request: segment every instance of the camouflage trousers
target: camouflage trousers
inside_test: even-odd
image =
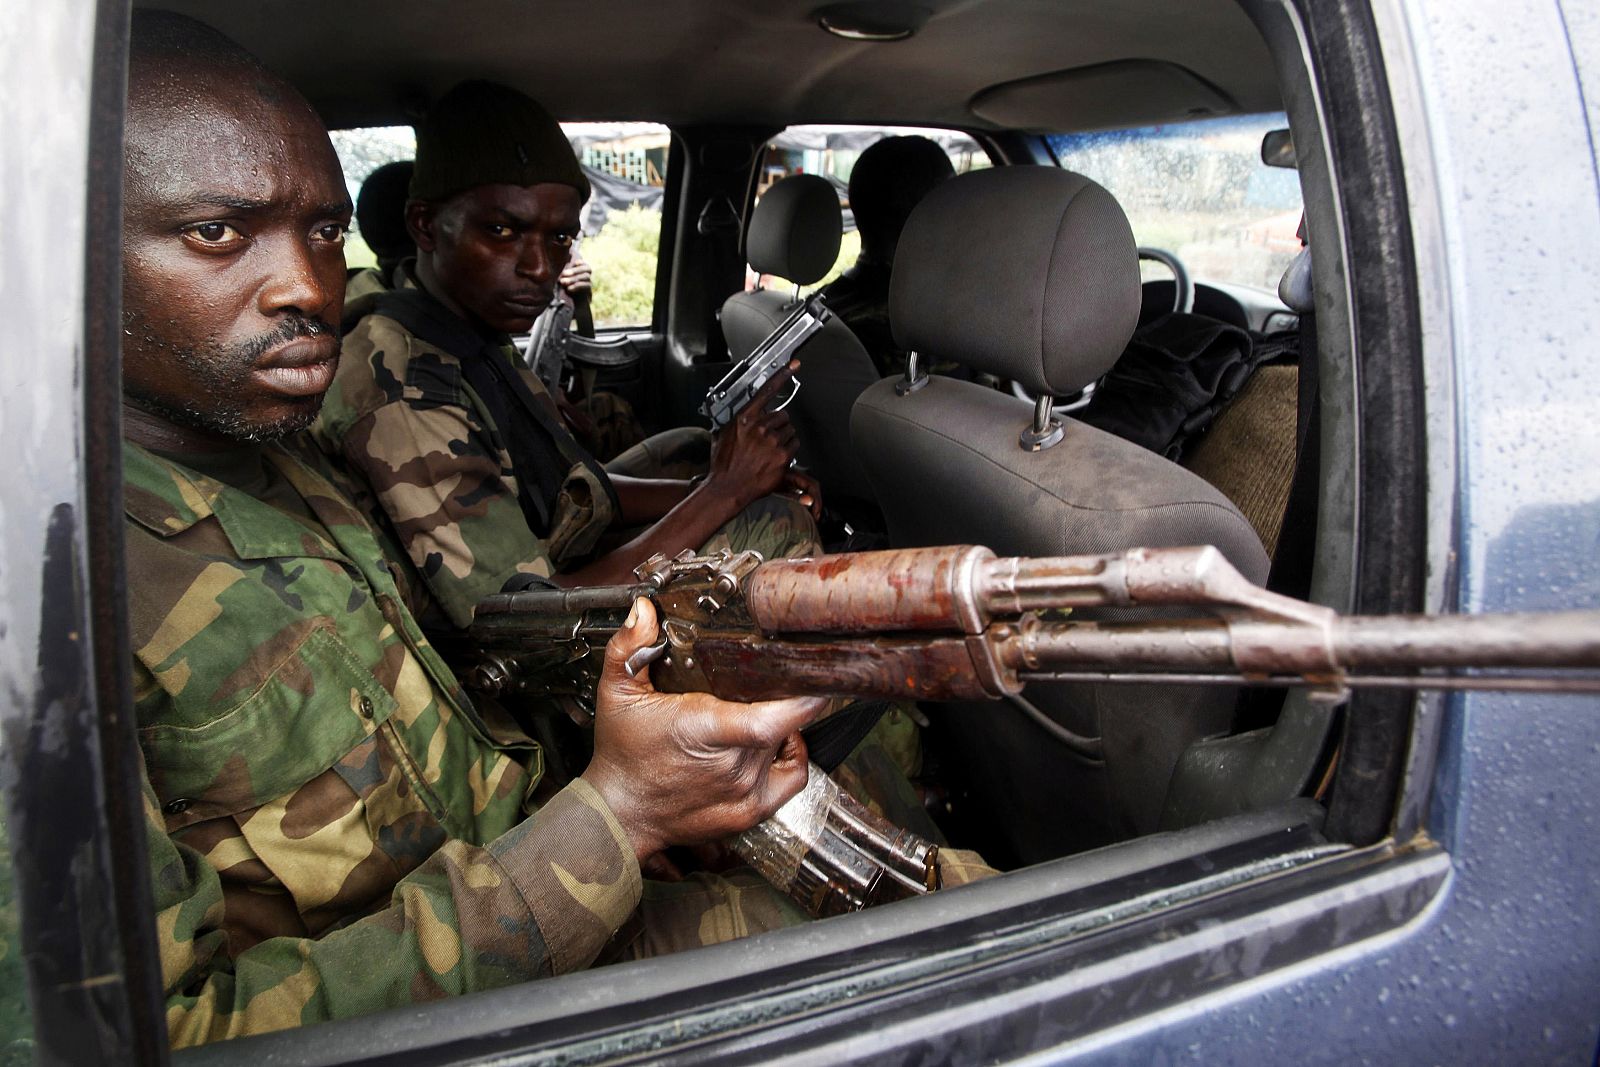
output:
[[[735,552],[747,550],[758,551],[766,560],[818,555],[821,551],[819,534],[808,509],[794,497],[772,494],[755,501],[721,527],[699,550],[703,553],[710,554],[725,549]]]
[[[695,873],[678,882],[644,881],[641,901],[612,960],[645,959],[732,940],[809,921],[809,917],[796,904],[747,867],[721,875]]]
[[[590,454],[604,463],[645,439],[643,428],[630,404],[623,398],[611,392],[596,392],[573,404],[585,418],[576,420],[579,424],[571,427],[573,434]]]
[[[588,451],[600,460],[610,474],[644,478],[688,479],[706,473],[709,468],[712,439],[710,431],[696,427],[679,427],[647,437],[629,401],[613,393],[597,391],[575,405],[586,418],[586,424],[573,427],[573,432]]]
[[[808,922],[810,917],[786,896],[746,867],[721,875],[693,874],[678,882],[644,881],[641,903],[611,952],[602,956],[605,962],[651,958],[719,943]],[[941,847],[938,857],[942,892],[997,874],[975,852]]]

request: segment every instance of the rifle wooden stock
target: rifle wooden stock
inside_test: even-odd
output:
[[[639,569],[639,585],[504,594],[484,600],[466,637],[468,686],[484,690],[580,694],[593,683],[593,662],[557,682],[620,626],[634,597],[650,596],[662,611],[664,639],[651,676],[664,691],[708,691],[726,699],[751,700],[786,695],[959,700],[1004,697],[1033,680],[1305,685],[1336,693],[1351,685],[1600,691],[1600,677],[1572,673],[1600,668],[1600,611],[1513,615],[1351,617],[1263,590],[1240,575],[1214,548],[1138,549],[1114,555],[1000,559],[984,547],[954,546],[763,562],[755,553],[653,558]],[[1202,616],[1129,622],[1050,617],[1076,608],[1200,608]],[[1519,671],[1513,675],[1419,673],[1486,669]]]

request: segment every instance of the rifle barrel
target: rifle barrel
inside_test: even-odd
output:
[[[1060,677],[1074,667],[1101,668],[1097,673],[1161,671],[1188,682],[1206,676],[1304,677],[1303,650],[1307,643],[1307,625],[1295,621],[1243,620],[1252,629],[1249,664],[1241,664],[1234,621],[1222,617],[1185,620],[1153,620],[1139,623],[1047,622],[1024,628],[1012,641],[1013,651],[1003,658],[1028,678]],[[1334,619],[1322,647],[1333,670],[1381,670],[1414,671],[1457,668],[1600,669],[1600,614],[1589,612],[1531,614],[1347,617]]]
[[[1217,673],[1125,672],[1066,671],[1062,672],[1025,672],[1018,677],[1025,682],[1113,683],[1130,684],[1184,684],[1261,687],[1307,687],[1408,689],[1413,690],[1469,690],[1515,692],[1547,692],[1581,694],[1600,693],[1600,676],[1582,674],[1570,676],[1544,674],[1526,677],[1511,675],[1342,675],[1335,684],[1295,675],[1253,676]]]

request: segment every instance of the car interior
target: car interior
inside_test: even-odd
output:
[[[649,432],[697,424],[704,393],[808,295],[849,266],[853,221],[844,185],[861,145],[891,133],[963,138],[976,150],[914,210],[895,251],[888,308],[896,346],[916,354],[899,374],[883,377],[856,335],[837,317],[800,352],[802,386],[792,405],[804,464],[822,483],[829,550],[977,543],[1004,555],[1052,556],[1210,543],[1253,582],[1346,611],[1405,608],[1417,585],[1390,577],[1352,503],[1383,435],[1355,447],[1370,383],[1358,382],[1353,273],[1316,80],[1276,5],[1232,0],[1043,0],[658,3],[464,0],[449,5],[157,0],[225,31],[294,83],[324,116],[348,165],[362,131],[405,129],[458,80],[485,77],[525,90],[571,128],[585,163],[633,188],[637,205],[608,214],[650,228],[654,273],[643,284],[648,310],[618,324],[596,311],[595,342],[629,351],[591,371],[589,385],[627,398]],[[945,835],[1013,874],[996,882],[992,907],[1040,879],[1081,887],[1276,833],[1285,848],[1363,846],[1384,836],[1409,703],[1386,693],[1341,708],[1313,693],[1250,686],[1037,682],[1009,701],[924,706],[922,794]],[[1261,162],[1265,134],[1291,129],[1297,170]],[[1102,609],[1080,617],[1134,621],[1157,612]],[[604,240],[585,228],[600,293]],[[660,139],[630,150],[645,123]],[[1223,236],[1199,238],[1184,226],[1212,226]],[[1239,252],[1248,268],[1234,271],[1221,254]]]

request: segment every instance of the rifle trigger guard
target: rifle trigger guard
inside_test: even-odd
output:
[[[624,669],[629,677],[637,677],[641,671],[660,658],[667,652],[669,645],[666,637],[662,636],[660,640],[655,644],[643,647],[637,650],[628,657],[624,664]]]

